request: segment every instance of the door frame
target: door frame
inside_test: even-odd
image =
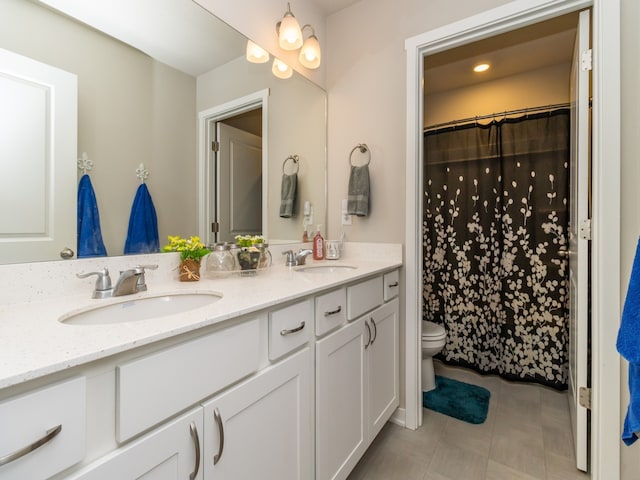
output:
[[[591,188],[592,192],[591,293],[592,343],[592,396],[590,454],[590,472],[593,479],[617,479],[620,474],[620,360],[615,347],[620,315],[620,71],[620,0],[515,0],[502,6],[416,36],[406,40],[407,62],[406,197],[405,304],[405,425],[415,430],[422,422],[422,412],[420,386],[421,360],[420,334],[422,242],[420,236],[422,221],[422,138],[423,118],[422,89],[424,56],[443,51],[585,8],[593,7],[593,90]]]
[[[207,109],[198,113],[198,163],[197,167],[198,183],[197,187],[198,191],[197,217],[198,221],[198,234],[202,240],[208,237],[208,220],[210,216],[211,197],[213,193],[209,187],[209,168],[207,161],[210,145],[209,133],[211,124],[262,107],[262,214],[263,236],[268,239],[267,222],[268,197],[267,193],[268,177],[268,99],[271,90],[267,88]]]

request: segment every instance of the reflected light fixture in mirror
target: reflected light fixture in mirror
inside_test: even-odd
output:
[[[273,63],[272,68],[272,73],[278,78],[283,79],[287,79],[291,77],[293,73],[292,68],[280,60],[276,58]]]
[[[279,44],[280,48],[287,51],[296,50],[303,45],[303,41],[302,32],[299,24],[292,12],[291,13],[290,3],[287,3],[287,10],[284,15],[282,20],[276,26],[278,32]]]
[[[248,62],[259,64],[269,62],[270,56],[268,52],[250,40],[247,40],[246,53],[246,58]]]

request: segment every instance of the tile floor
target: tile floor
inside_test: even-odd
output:
[[[470,370],[447,366],[435,361],[437,374],[482,386],[490,390],[491,398],[487,420],[482,425],[474,425],[425,409],[422,427],[414,432],[389,423],[384,428],[351,474],[347,480],[582,480],[586,480],[590,476],[575,469],[574,452],[567,397],[565,393],[537,385],[511,383],[494,376],[482,376]]]

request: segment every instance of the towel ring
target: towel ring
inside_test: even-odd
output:
[[[363,143],[364,144],[359,144],[354,147],[351,151],[349,157],[349,159],[351,166],[355,166],[352,159],[353,153],[357,150],[359,150],[361,154],[368,153],[368,157],[367,162],[362,166],[366,166],[370,164],[371,158],[371,152],[367,145]]]
[[[284,162],[283,161],[282,170],[283,174],[285,174],[285,168],[289,160],[293,161],[296,167],[294,172],[291,174],[297,174],[299,171],[299,156],[294,154],[295,155],[290,155],[286,158]]]

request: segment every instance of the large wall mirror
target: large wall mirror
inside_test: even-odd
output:
[[[66,166],[53,161],[34,177],[33,167],[23,169],[22,177],[13,175],[16,157],[0,147],[0,172],[12,172],[11,184],[18,185],[15,201],[0,208],[19,212],[32,196],[43,202],[47,216],[60,205],[46,199],[57,177],[64,175],[68,184],[62,190],[76,189],[81,174],[75,163],[84,153],[94,163],[89,173],[98,204],[103,239],[109,255],[122,255],[132,203],[140,181],[135,171],[142,162],[149,173],[146,183],[156,208],[161,246],[169,235],[202,235],[208,242],[217,238],[210,233],[212,220],[226,222],[224,210],[215,204],[220,194],[215,189],[215,182],[234,188],[242,181],[236,168],[233,178],[221,178],[215,156],[205,151],[222,124],[257,135],[262,148],[262,171],[249,177],[256,189],[244,187],[251,195],[242,203],[243,210],[253,211],[261,226],[245,233],[262,233],[273,243],[300,242],[303,228],[303,203],[312,205],[313,223],[326,223],[326,92],[296,72],[287,80],[279,79],[271,74],[271,63],[255,64],[245,61],[246,38],[190,0],[97,0],[90,2],[75,0],[3,0],[0,18],[0,49],[77,76],[77,147]],[[297,155],[298,186],[293,216],[285,219],[279,216],[283,164],[289,155]],[[64,246],[76,250],[74,229],[69,237],[72,244],[61,244],[44,256],[9,247],[0,216],[0,264],[58,259]],[[262,97],[262,101],[234,112],[228,108],[247,98]],[[46,194],[34,195],[38,189],[31,184],[37,180]],[[11,116],[4,115],[4,122],[11,122]],[[75,227],[75,210],[71,228]]]

